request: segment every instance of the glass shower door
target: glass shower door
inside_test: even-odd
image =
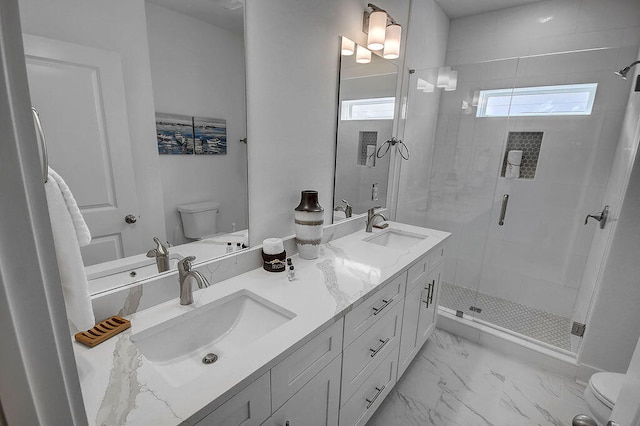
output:
[[[480,90],[489,90],[513,86],[517,68],[517,59],[456,66],[457,82],[455,90],[446,90],[438,87],[438,78],[442,81],[449,71],[445,69],[418,69],[410,75],[404,138],[411,152],[410,160],[403,163],[398,195],[397,221],[448,231],[452,233],[447,245],[447,254],[440,296],[441,307],[474,318],[478,288],[483,267],[484,252],[492,218],[493,201],[498,177],[496,171],[500,165],[500,155],[508,127],[508,117],[499,117],[481,121],[476,118],[477,101],[476,96]]]

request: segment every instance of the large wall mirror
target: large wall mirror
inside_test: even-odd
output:
[[[156,247],[153,236],[169,248],[170,266],[174,271],[179,258],[195,255],[197,263],[226,254],[231,241],[233,251],[248,243],[248,223],[245,72],[242,1],[168,0],[93,2],[57,1],[55,14],[62,19],[51,19],[49,0],[20,0],[27,66],[32,103],[39,113],[48,146],[50,166],[68,183],[93,235],[93,241],[81,251],[93,293],[137,281],[159,273],[154,259],[146,255]],[[215,221],[215,227],[208,228],[195,238],[186,238],[178,206],[204,202],[216,204],[208,222]],[[161,154],[155,128],[149,117],[161,115],[189,129],[195,129],[196,137],[182,133],[166,139],[165,150],[175,144],[174,154]],[[225,128],[225,134],[198,138],[198,123],[204,123],[211,128]],[[191,148],[191,154],[180,153],[180,144]],[[152,222],[155,229],[141,231]],[[140,119],[140,105],[146,116]]]
[[[385,206],[388,188],[390,161],[394,153],[388,142],[392,138],[396,105],[398,70],[394,63],[366,50],[362,46],[354,45],[352,52],[341,50],[339,95],[334,198],[334,222],[345,219],[349,213],[356,214],[362,213],[375,206]]]

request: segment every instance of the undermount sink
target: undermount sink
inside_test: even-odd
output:
[[[398,250],[406,249],[426,239],[428,236],[395,229],[389,229],[364,239],[363,241],[394,249],[400,249]]]
[[[180,386],[194,379],[204,372],[217,367],[215,363],[207,365],[203,362],[203,356],[212,353],[216,355],[218,362],[227,359],[244,350],[253,343],[287,322],[297,315],[247,290],[242,290],[137,333],[131,336],[131,340],[143,356],[174,386]]]

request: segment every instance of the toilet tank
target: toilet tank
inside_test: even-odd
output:
[[[217,234],[217,218],[219,203],[212,201],[201,202],[188,204],[178,206],[183,226],[185,237],[193,239],[201,239]]]

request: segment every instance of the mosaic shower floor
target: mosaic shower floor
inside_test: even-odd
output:
[[[453,310],[462,310],[465,315],[471,315],[479,319],[565,350],[570,351],[570,330],[571,326],[570,319],[493,296],[471,290],[454,284],[443,282],[442,291],[440,298],[440,305]],[[469,308],[473,306],[482,309],[481,313],[472,312]]]

